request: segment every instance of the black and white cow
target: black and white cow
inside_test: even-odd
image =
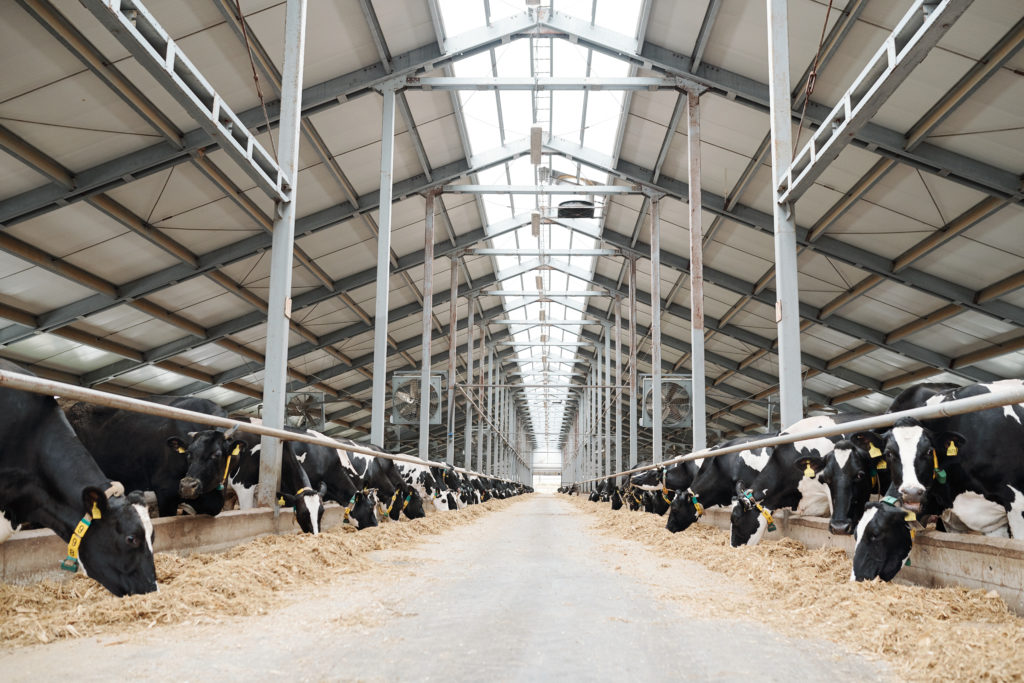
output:
[[[818,480],[828,487],[832,511],[829,521],[830,532],[839,535],[850,535],[856,527],[872,494],[884,495],[890,484],[889,471],[883,461],[871,458],[867,451],[849,440],[844,439],[836,443],[832,452],[822,457],[811,454],[798,460],[797,466],[817,473]]]
[[[123,488],[104,473],[77,437],[53,397],[0,388],[0,540],[4,540],[23,524],[34,524],[50,528],[69,545],[69,558],[72,553],[72,539],[77,539],[77,563],[66,560],[68,568],[76,565],[116,596],[151,592],[157,590],[153,551],[153,528],[139,491],[123,494]],[[32,374],[14,364],[0,359],[0,369],[25,374]]]
[[[382,517],[397,521],[403,513],[410,519],[424,518],[423,500],[419,492],[405,481],[394,461],[383,457],[370,456],[349,451],[345,451],[348,466],[355,482],[362,487],[376,490]],[[374,446],[369,446],[382,453],[386,452]]]
[[[734,499],[737,481],[752,481],[763,468],[772,452],[771,448],[743,449],[743,450],[699,461],[697,472],[688,488],[679,490],[672,502],[665,527],[673,533],[685,530],[699,519],[706,508],[728,506]],[[766,434],[741,437],[718,444],[714,448],[724,448],[775,435]]]
[[[315,535],[321,531],[321,522],[324,511],[323,500],[326,490],[322,484],[320,490],[313,489],[303,468],[296,458],[292,449],[292,442],[284,442],[282,446],[281,467],[281,489],[277,495],[284,500],[285,505],[292,507],[297,522],[303,532]],[[255,508],[255,495],[259,477],[262,438],[258,435],[239,431],[237,440],[240,444],[231,450],[227,482],[236,495],[240,510]],[[253,424],[262,424],[258,418],[249,418]]]
[[[428,465],[410,462],[404,461],[395,461],[396,466],[406,484],[417,490],[423,500],[431,501],[437,511],[447,511],[458,508],[452,506],[454,499],[450,499],[448,489],[441,477],[435,472],[436,468]]]
[[[199,423],[77,403],[68,410],[67,416],[78,437],[95,458],[101,469],[130,489],[155,492],[160,516],[174,516],[183,501],[195,513],[217,515],[224,507],[223,491],[230,454],[240,442],[222,429],[213,429]],[[148,400],[156,403],[226,418],[225,410],[211,401],[194,397],[155,397]]]
[[[915,519],[915,514],[899,507],[894,498],[886,498],[879,502],[868,503],[861,518],[858,523],[855,534],[856,541],[851,576],[851,581],[871,580],[877,577],[885,581],[891,581],[909,558],[913,543],[914,531],[909,523]]]
[[[346,508],[345,520],[358,530],[378,526],[375,508],[377,502],[376,491],[356,483],[350,473],[351,466],[346,452],[326,446],[291,440],[288,444],[305,472],[311,487],[318,491],[323,491],[324,500],[333,500]]]
[[[790,508],[800,515],[824,515],[830,511],[831,500],[828,487],[819,479],[819,473],[807,470],[806,459],[814,457],[823,459],[834,450],[835,443],[844,437],[813,437],[775,447],[760,473],[749,482],[737,481],[737,500],[731,513],[731,545],[736,546],[757,544],[773,524],[772,511],[783,508]],[[833,416],[814,416],[802,419],[781,432],[780,436],[830,427],[864,417],[860,414],[846,413]]]
[[[967,528],[988,535],[1024,538],[1024,404],[1013,404],[964,414],[919,421],[911,418],[903,418],[882,434],[863,432],[854,435],[873,454],[883,457],[891,470],[892,483],[904,508],[917,513],[951,510],[954,519]],[[1004,388],[1021,388],[1024,384],[1023,380],[1006,380],[1001,382],[974,385],[941,392],[925,399],[924,405],[937,405],[954,400],[990,394]]]

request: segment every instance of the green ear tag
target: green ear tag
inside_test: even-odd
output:
[[[935,475],[936,481],[940,484],[945,484],[947,480],[947,474],[944,469],[936,470]]]

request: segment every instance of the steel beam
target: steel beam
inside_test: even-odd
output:
[[[689,221],[690,263],[691,339],[692,354],[691,358],[692,416],[692,451],[698,451],[707,446],[704,352],[704,296],[702,208],[701,185],[700,114],[699,95],[692,92],[687,95],[688,133]]]
[[[889,98],[971,4],[972,0],[916,0],[885,41],[803,147],[785,167],[776,167],[775,180],[778,203],[794,203],[839,155],[842,150],[872,118]],[[787,72],[785,98],[771,108],[780,110],[778,116],[773,112],[773,128],[785,118],[787,127],[790,108]],[[774,75],[772,84],[773,100],[779,84]],[[788,48],[784,53],[776,52],[774,56],[788,56]]]
[[[676,90],[685,86],[687,82],[674,78],[652,77],[451,77],[427,77],[411,76],[406,78],[404,85],[408,89],[470,91],[484,91],[488,90],[505,91],[599,91],[603,90],[620,91],[637,91]]]
[[[608,195],[639,194],[644,191],[640,186],[611,185],[595,185],[577,186],[555,185],[486,185],[464,184],[448,184],[441,187],[442,192],[450,194],[509,194],[548,195]]]
[[[294,184],[294,178],[287,175],[273,158],[192,63],[140,0],[82,0],[82,4],[96,17],[131,54],[193,118],[267,195],[276,201],[288,201],[288,187]]]
[[[419,424],[419,458],[429,461],[430,395],[431,344],[432,330],[434,241],[435,191],[426,193],[425,202],[423,300],[420,386],[421,390]]]

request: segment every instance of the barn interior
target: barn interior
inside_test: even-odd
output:
[[[194,395],[211,399],[235,415],[253,415],[525,482],[546,474],[567,482],[677,455],[733,436],[771,431],[796,412],[882,411],[900,390],[916,382],[987,383],[1024,375],[1024,54],[1024,9],[1018,1],[789,0],[788,59],[769,43],[767,4],[742,0],[346,0],[309,2],[304,23],[289,25],[282,0],[15,0],[0,7],[0,319],[0,356],[42,377],[125,396]],[[781,82],[791,98],[780,117],[791,141],[773,146],[771,90]],[[303,32],[301,102],[290,96],[286,55]],[[773,154],[795,158],[789,176],[773,175]],[[793,234],[781,257],[775,236],[780,220]],[[297,145],[297,173],[281,173],[282,158]]]

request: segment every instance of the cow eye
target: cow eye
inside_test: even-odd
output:
[[[125,537],[125,541],[129,547],[139,547],[141,543],[138,537],[134,535],[129,535]]]
[[[864,472],[857,472],[855,475],[855,480],[857,481],[861,481],[863,480],[865,476]]]

